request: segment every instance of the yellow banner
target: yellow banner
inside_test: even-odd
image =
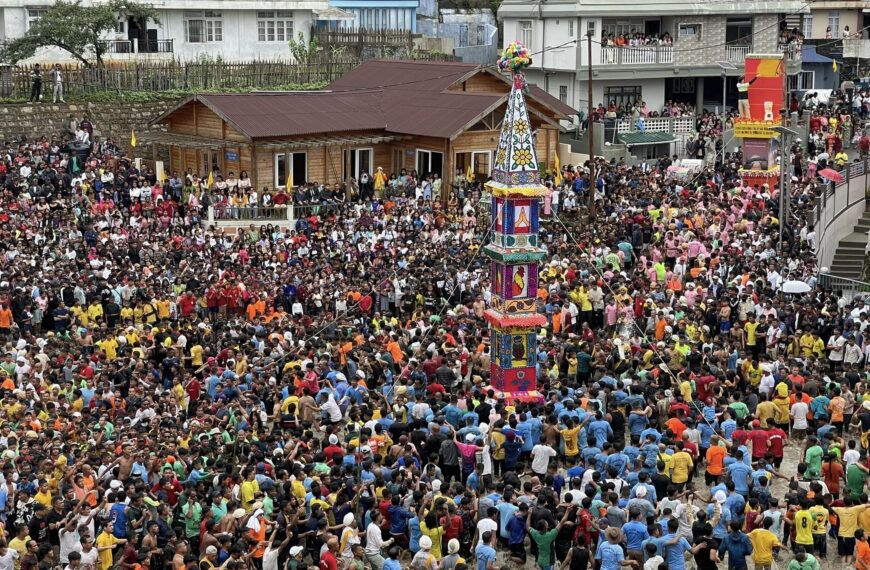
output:
[[[743,138],[772,138],[776,136],[776,133],[770,129],[771,124],[765,123],[739,122],[734,124],[734,137]]]

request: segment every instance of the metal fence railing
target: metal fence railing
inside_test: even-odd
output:
[[[841,291],[845,299],[850,300],[859,295],[866,297],[870,292],[870,283],[850,278],[834,275],[827,273],[820,273],[818,281],[821,288],[829,288],[834,291]]]
[[[214,220],[221,221],[268,221],[285,222],[289,220],[291,215],[287,207],[271,206],[266,207],[262,206],[245,207],[217,205],[213,207],[213,216]]]

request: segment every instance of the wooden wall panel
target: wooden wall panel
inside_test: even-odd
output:
[[[257,151],[255,170],[256,168],[257,175],[258,191],[265,186],[270,189],[274,189],[274,155],[276,151],[266,149],[258,148]]]
[[[510,89],[510,85],[487,73],[478,73],[467,80],[450,88],[452,90],[475,92],[500,93],[507,93]]]
[[[326,165],[326,152],[325,147],[315,147],[307,150],[307,157],[308,179],[312,182],[316,181],[320,183],[329,182]]]
[[[189,135],[195,135],[196,131],[196,124],[195,124],[193,107],[195,103],[192,102],[172,113],[168,120],[168,128],[169,132]]]
[[[490,150],[493,151],[497,149],[500,132],[496,130],[488,131],[467,131],[458,136],[453,142],[452,145],[454,152],[461,152]]]
[[[389,143],[382,143],[374,146],[373,168],[376,171],[378,167],[382,167],[385,173],[389,176],[391,171],[392,160],[391,156],[393,145]]]
[[[195,174],[200,175],[199,155],[196,149],[188,148],[184,147],[184,171],[187,171],[189,169]]]
[[[323,178],[324,182],[333,183],[342,183],[342,170],[343,154],[340,145],[324,146],[324,151],[323,158],[325,162],[324,167],[324,174]]]
[[[177,171],[180,174],[184,172],[183,155],[181,148],[175,145],[170,145],[170,158],[169,171],[168,176]]]
[[[224,129],[223,120],[216,114],[208,108],[203,105],[198,103],[196,108],[197,134],[199,136],[212,139],[222,139],[224,134],[223,129]]]

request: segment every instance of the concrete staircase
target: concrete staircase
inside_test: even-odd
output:
[[[870,209],[862,215],[854,228],[854,232],[843,238],[839,243],[830,266],[830,274],[853,279],[860,279],[864,265],[866,248],[868,243],[868,232],[870,232]]]

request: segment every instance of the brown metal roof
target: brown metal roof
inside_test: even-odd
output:
[[[341,91],[361,89],[383,88],[387,90],[410,91],[417,93],[430,92],[441,92],[464,77],[482,68],[478,65],[458,62],[431,62],[392,60],[367,60],[331,84],[326,88],[332,91]]]
[[[380,111],[381,92],[376,91],[349,93],[325,93],[321,92],[297,93],[229,94],[199,94],[195,98],[210,108],[241,132],[251,138],[264,138],[344,131],[379,130],[384,128],[383,115]]]
[[[449,86],[479,72],[493,72],[487,68],[468,63],[382,60],[370,60],[362,64],[329,86],[328,91],[312,92],[234,94],[199,94],[154,120],[152,124],[163,122],[172,112],[193,100],[202,102],[249,139],[277,138],[322,133],[380,130],[390,133],[448,138],[456,135],[478,117],[492,110],[506,97],[507,93],[491,93],[448,91]],[[558,113],[569,115],[577,112],[538,87],[530,86],[530,98]]]

